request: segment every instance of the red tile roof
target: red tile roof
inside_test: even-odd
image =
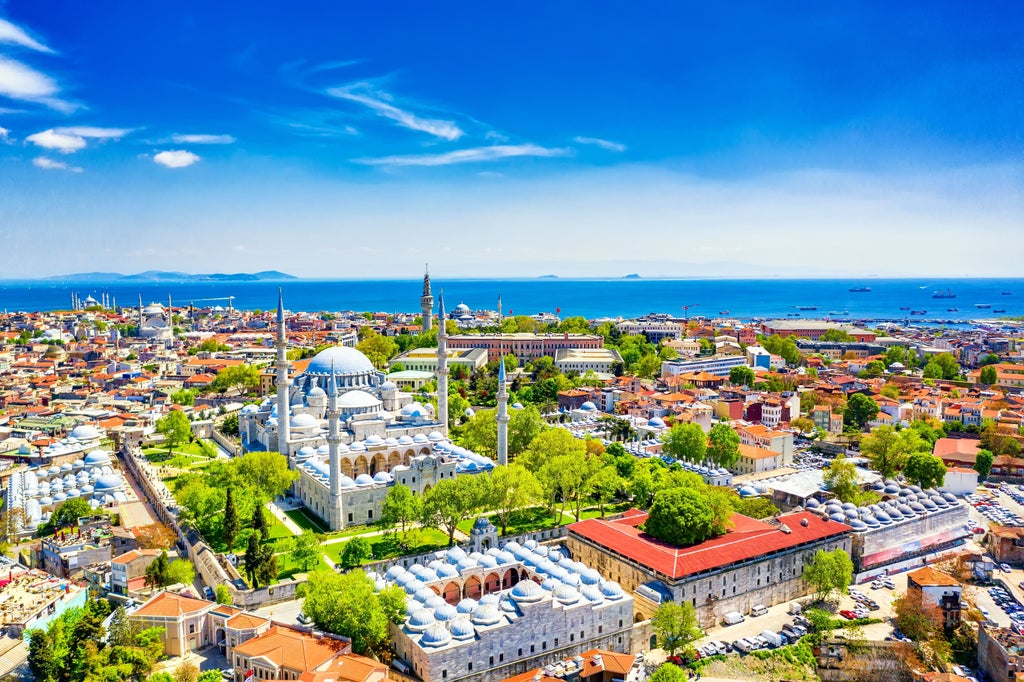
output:
[[[591,519],[569,525],[568,532],[614,552],[671,579],[678,579],[802,544],[841,535],[852,530],[848,525],[822,519],[816,515],[804,512],[792,513],[777,518],[791,530],[787,534],[774,525],[737,514],[732,517],[733,527],[724,535],[687,547],[677,547],[646,535],[638,527],[646,521],[648,514],[637,510],[631,510],[616,520]]]

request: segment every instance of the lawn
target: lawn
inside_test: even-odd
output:
[[[554,528],[557,509],[554,515],[550,514],[543,506],[539,506],[515,511],[509,517],[509,522],[506,535],[514,535],[522,533]],[[476,518],[465,520],[459,523],[458,528],[468,535]],[[497,515],[493,515],[488,518],[500,530],[500,520]],[[574,519],[567,511],[563,518],[563,523],[573,523]]]
[[[373,551],[371,562],[395,557],[419,554],[448,547],[448,537],[446,533],[432,528],[417,528],[409,531],[406,537],[406,548],[400,547],[398,533],[392,533],[385,535],[376,535],[367,537]],[[323,550],[333,561],[340,562],[340,558],[347,542],[324,545]]]
[[[289,554],[278,554],[276,557],[278,568],[277,580],[285,580],[291,578],[296,574],[306,572],[303,568],[294,563]],[[321,555],[318,565],[314,566],[311,570],[317,570],[322,569],[329,570],[329,566]]]
[[[304,531],[311,531],[318,534],[325,534],[329,531],[321,522],[303,509],[293,509],[285,511],[285,514]]]

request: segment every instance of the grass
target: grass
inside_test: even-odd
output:
[[[277,580],[286,580],[292,578],[295,574],[308,572],[293,561],[289,554],[278,554],[276,557],[278,568],[278,573]],[[318,570],[322,569],[329,570],[329,566],[321,555],[318,565],[309,570]]]
[[[321,522],[303,509],[293,509],[285,511],[285,514],[304,531],[311,531],[317,534],[327,534],[328,530]]]
[[[509,517],[509,522],[505,535],[511,535],[554,528],[557,511],[552,516],[543,505],[515,511]],[[469,533],[476,519],[471,518],[458,523],[458,529],[465,533]],[[497,515],[493,515],[488,518],[500,530],[500,520]],[[563,523],[574,520],[571,515],[566,514],[563,518]]]
[[[372,562],[396,557],[419,554],[448,547],[448,537],[446,533],[432,528],[417,528],[409,531],[406,536],[405,547],[401,546],[398,533],[366,537],[373,551]],[[327,544],[322,547],[325,553],[335,562],[339,562],[347,542]]]

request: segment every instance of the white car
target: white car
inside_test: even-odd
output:
[[[1001,571],[1005,573],[1011,573],[1012,571],[1011,567],[1007,564],[1005,563],[1001,563],[1000,566]]]

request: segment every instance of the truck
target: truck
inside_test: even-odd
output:
[[[759,636],[767,642],[773,649],[783,645],[782,638],[776,633],[767,629],[759,633]]]
[[[723,624],[728,626],[729,625],[734,625],[744,621],[744,616],[740,612],[736,611],[728,612],[723,616]]]
[[[798,602],[791,602],[789,606],[788,613],[791,615],[798,615],[802,614],[803,609],[802,605]]]

